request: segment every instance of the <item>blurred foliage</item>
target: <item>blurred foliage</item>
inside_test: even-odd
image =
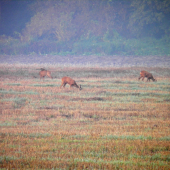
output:
[[[128,26],[134,36],[138,37],[143,36],[152,36],[160,38],[165,35],[168,34],[169,37],[170,35],[170,22],[169,18],[170,14],[170,1],[168,0],[143,0],[133,0],[131,4],[133,11],[130,16]]]
[[[32,54],[34,53],[39,54],[68,55],[90,55],[94,54],[101,55],[141,55],[139,56],[146,55],[170,55],[170,38],[166,37],[166,36],[161,39],[151,38],[150,37],[146,38],[134,39],[136,38],[127,39],[121,36],[116,32],[118,37],[113,38],[109,35],[112,33],[107,32],[103,37],[99,36],[92,36],[88,38],[83,37],[76,41],[61,41],[44,39],[38,40],[40,39],[35,39],[32,41],[26,42],[22,42],[16,39],[9,37],[5,37],[5,39],[0,39],[0,54],[16,55],[19,54]]]
[[[79,39],[82,35],[88,38],[90,34],[97,35],[101,35],[109,29],[113,27],[119,27],[119,25],[115,23],[116,13],[118,13],[119,8],[118,10],[117,5],[115,8],[107,3],[107,1],[95,1],[97,0],[89,1],[90,0],[85,1],[79,0],[81,1],[73,0],[70,1],[64,0],[60,1],[45,1],[38,1],[32,5],[32,9],[34,10],[35,14],[31,19],[30,23],[27,23],[26,27],[23,32],[23,35],[22,39],[29,41],[33,38],[37,37],[40,38],[45,35],[56,40],[61,41],[75,40]]]
[[[28,23],[25,19],[25,27],[19,30],[14,30],[13,35],[11,36],[2,35],[0,38],[0,54],[28,54],[32,53],[45,54],[49,53],[54,54],[82,54],[86,55],[93,54],[102,54],[111,55],[115,54],[128,55],[170,55],[170,22],[169,18],[170,14],[170,0],[154,0],[156,1],[148,0],[85,0],[56,0],[58,1],[50,0],[34,0],[27,4],[27,10],[30,14],[30,19]],[[0,1],[0,8],[5,3],[9,3],[9,1]],[[0,14],[0,22],[3,26],[3,15]],[[23,20],[21,21],[16,21],[16,23],[22,22],[23,26]]]

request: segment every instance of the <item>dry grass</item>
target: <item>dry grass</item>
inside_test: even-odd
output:
[[[17,67],[12,72],[8,68],[1,68],[0,94],[1,98],[0,105],[0,168],[9,169],[50,169],[54,168],[63,169],[169,169],[170,155],[170,116],[169,112],[170,108],[170,78],[167,73],[170,69],[153,68],[148,71],[155,72],[158,83],[146,83],[137,81],[139,70],[143,68],[123,69],[83,68],[65,68],[55,73],[59,77],[53,80],[46,78],[44,82],[39,80],[39,78],[31,78],[28,71],[20,72],[21,68]],[[65,89],[60,89],[61,77],[66,74],[72,75],[77,83],[82,85],[82,92],[75,88],[70,90],[68,85]],[[32,68],[31,75],[38,74]]]

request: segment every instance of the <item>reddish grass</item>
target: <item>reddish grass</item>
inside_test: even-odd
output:
[[[169,154],[170,150],[169,139],[169,130],[170,124],[169,117],[169,85],[170,79],[168,76],[162,77],[158,77],[158,83],[148,83],[138,82],[137,78],[130,74],[125,77],[118,73],[117,77],[101,77],[96,78],[88,77],[77,78],[74,75],[75,82],[81,82],[83,89],[81,92],[76,89],[70,89],[67,85],[65,89],[60,89],[60,78],[54,79],[49,79],[42,83],[39,79],[23,78],[16,80],[3,77],[0,82],[0,96],[1,94],[0,111],[1,116],[0,121],[0,147],[1,153],[0,168],[11,169],[50,169],[54,168],[69,169],[114,169],[118,168],[127,169],[169,169]],[[78,74],[80,70],[76,68],[74,71]],[[137,76],[138,68],[133,70]],[[102,76],[106,74],[101,71]],[[60,74],[65,74],[66,70]],[[91,75],[95,72],[91,71]]]

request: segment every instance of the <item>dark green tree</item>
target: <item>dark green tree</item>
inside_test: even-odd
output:
[[[52,37],[56,40],[60,41],[64,41],[75,40],[80,39],[80,37],[84,37],[88,38],[90,36],[100,36],[104,35],[107,31],[112,30],[118,30],[123,32],[125,28],[122,23],[127,20],[126,13],[127,13],[126,9],[127,3],[121,3],[126,1],[120,2],[116,0],[111,1],[101,0],[60,0],[56,1],[48,0],[47,1],[37,0],[31,7],[35,14],[31,19],[31,21],[27,23],[26,27],[23,32],[22,40],[26,40],[28,41],[35,38],[46,37]]]
[[[168,0],[133,0],[131,4],[132,10],[132,12],[129,18],[129,22],[128,27],[130,29],[131,33],[134,37],[138,37],[145,36],[154,37],[152,36],[159,38],[163,37],[165,35],[170,35],[170,18],[169,20],[170,12],[170,1]]]

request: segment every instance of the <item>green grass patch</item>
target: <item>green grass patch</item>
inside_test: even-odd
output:
[[[21,84],[19,83],[9,83],[5,85],[12,86],[21,86]]]
[[[5,127],[8,126],[6,127],[11,126],[16,126],[17,124],[13,122],[5,121],[6,122],[1,123],[3,122],[0,122],[0,126],[3,127]]]
[[[0,133],[0,135],[1,135],[5,136],[3,135],[8,136],[13,136],[17,137],[20,136],[18,137],[32,138],[46,138],[52,136],[50,133],[33,133],[29,134],[23,133],[15,133],[17,134],[9,133]]]
[[[57,87],[59,85],[49,84],[33,84],[35,85],[31,85],[29,86],[40,87]]]
[[[10,90],[0,89],[0,93],[5,94],[31,94],[29,95],[34,94],[40,94],[38,92],[32,91],[19,91],[21,92],[17,91],[13,91],[11,88]]]
[[[2,101],[13,101],[13,107],[16,108],[20,108],[25,105],[25,104],[27,100],[26,98],[21,98],[15,97],[17,98],[12,98],[2,99]]]
[[[102,137],[104,139],[121,140],[119,139],[126,140],[155,140],[164,141],[162,140],[170,141],[170,137],[168,136],[161,138],[157,138],[149,136],[144,137],[146,136],[123,136],[111,135],[107,135]]]

